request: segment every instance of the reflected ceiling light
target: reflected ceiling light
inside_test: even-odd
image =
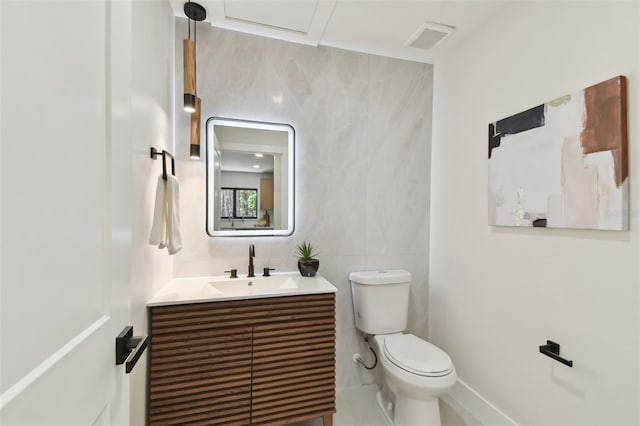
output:
[[[255,157],[260,158],[264,157],[263,156],[263,154],[261,153],[255,153]]]
[[[256,164],[255,163],[252,167],[256,169],[259,169],[260,167],[260,165]]]

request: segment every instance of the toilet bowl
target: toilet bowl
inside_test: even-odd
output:
[[[389,425],[400,426],[441,426],[438,398],[453,387],[457,379],[455,369],[450,359],[446,353],[434,345],[411,334],[394,334],[390,335],[377,335],[373,338],[378,349],[378,357],[383,369],[384,381],[383,389],[378,392],[377,399],[378,406]]]
[[[376,397],[378,406],[388,424],[394,426],[441,426],[438,398],[454,386],[457,376],[452,361],[446,353],[436,346],[414,335],[403,333],[407,326],[409,290],[412,275],[407,271],[401,270],[353,272],[349,275],[351,285],[356,326],[361,332],[374,336],[373,341],[383,372],[383,384]]]

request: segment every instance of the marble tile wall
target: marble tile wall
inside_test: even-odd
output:
[[[354,386],[376,380],[376,376],[364,372],[352,362],[353,352],[364,351],[354,327],[348,272],[359,270],[385,268],[405,268],[413,273],[409,331],[426,338],[427,326],[427,296],[432,83],[433,66],[332,48],[304,46],[200,25],[198,29],[197,52],[198,91],[203,107],[202,120],[216,116],[288,123],[296,129],[296,230],[292,237],[232,238],[209,238],[205,232],[205,162],[188,160],[189,121],[180,104],[176,106],[176,145],[178,177],[181,183],[183,250],[175,257],[174,272],[176,276],[219,274],[230,268],[246,269],[248,244],[256,245],[256,268],[274,267],[281,271],[296,270],[295,245],[304,240],[312,240],[320,252],[320,273],[337,286],[337,387]],[[180,18],[176,22],[176,99],[182,100],[182,41],[186,33],[186,22]]]

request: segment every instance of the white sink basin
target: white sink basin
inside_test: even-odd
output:
[[[253,294],[263,292],[289,292],[300,288],[300,280],[294,278],[296,276],[279,275],[281,276],[230,279],[219,281],[212,280],[208,283],[213,289],[221,294]]]
[[[225,300],[230,300],[273,297],[320,293],[334,293],[338,290],[334,286],[321,276],[311,277],[302,277],[298,272],[275,273],[271,277],[239,278],[232,279],[227,276],[178,278],[173,279],[147,302],[147,306],[155,306]]]

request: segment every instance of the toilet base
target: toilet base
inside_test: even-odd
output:
[[[376,404],[383,418],[388,426],[393,426],[393,403],[387,399],[384,395],[383,390],[378,390],[376,394]]]
[[[387,425],[392,426],[441,426],[441,422],[438,398],[432,398],[425,400],[417,400],[404,397],[396,397],[394,402],[390,398],[385,396],[385,391],[379,390],[376,395],[376,399],[377,405]]]

